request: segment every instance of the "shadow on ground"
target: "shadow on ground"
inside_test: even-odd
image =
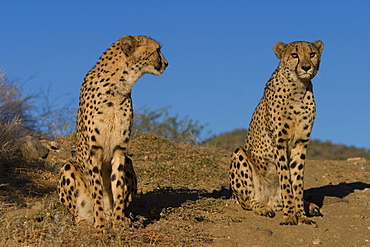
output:
[[[144,219],[142,223],[144,227],[160,219],[162,215],[166,213],[168,209],[176,208],[180,207],[183,203],[190,201],[194,202],[202,198],[229,199],[231,195],[230,190],[223,187],[219,190],[214,190],[211,194],[203,190],[186,189],[188,188],[175,189],[171,187],[167,187],[163,188],[160,188],[137,196],[130,205],[128,212],[130,212],[134,222],[139,220],[140,218]],[[362,190],[370,187],[370,184],[361,182],[354,182],[352,183],[341,183],[337,185],[329,185],[305,190],[305,198],[306,200],[314,203],[322,208],[325,197],[332,197],[343,198],[354,192],[354,190]]]
[[[343,198],[354,192],[354,190],[363,190],[367,188],[370,188],[370,184],[361,182],[354,182],[350,183],[340,183],[336,185],[328,185],[320,187],[315,188],[311,188],[305,191],[305,198],[306,200],[314,203],[320,207],[322,207],[323,206],[325,197],[332,197]]]
[[[190,201],[196,201],[204,197],[209,198],[214,198],[216,199],[221,198],[226,199],[230,198],[230,191],[223,187],[219,190],[215,190],[211,193],[209,193],[204,190],[197,190],[184,188],[178,189],[174,189],[171,187],[166,187],[153,190],[144,194],[140,194],[134,199],[130,205],[128,210],[132,215],[133,221],[137,221],[140,218],[144,217],[143,223],[144,227],[160,219],[162,214],[166,212],[168,209],[180,207],[184,203]]]
[[[31,163],[15,159],[13,160],[0,160],[0,198],[2,202],[15,203],[19,205],[25,205],[27,197],[41,197],[54,191],[56,191],[56,183],[52,183],[51,179],[45,177],[52,173],[43,161]]]

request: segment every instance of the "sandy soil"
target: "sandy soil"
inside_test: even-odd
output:
[[[240,206],[229,200],[225,203],[224,209],[226,220],[216,222],[210,226],[209,230],[215,238],[214,243],[219,246],[310,246],[314,245],[333,246],[370,246],[370,172],[365,170],[369,167],[369,163],[361,163],[342,161],[309,161],[306,170],[306,193],[309,198],[316,202],[321,206],[322,217],[314,217],[318,227],[305,225],[295,226],[279,226],[282,215],[281,211],[272,219],[257,216],[250,212],[243,211]]]

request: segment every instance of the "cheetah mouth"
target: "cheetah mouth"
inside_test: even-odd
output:
[[[163,71],[165,69],[161,66],[163,65],[161,64],[153,68],[159,72]]]
[[[167,65],[161,62],[156,66],[155,65],[154,69],[161,73],[166,69]]]
[[[298,77],[301,79],[311,79],[315,76],[313,74],[305,72],[306,73],[302,73],[298,74]]]

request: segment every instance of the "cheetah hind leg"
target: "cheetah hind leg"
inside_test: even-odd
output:
[[[260,188],[262,185],[257,174],[254,171],[254,167],[250,160],[249,156],[252,155],[249,153],[247,154],[246,150],[240,147],[234,151],[234,152],[231,158],[230,170],[229,175],[231,188],[234,195],[244,210],[251,210],[255,213],[262,216],[266,216],[271,218],[275,216],[275,211],[264,202],[268,200],[267,198],[258,191],[265,191]]]
[[[93,223],[93,209],[92,200],[89,192],[83,177],[81,170],[74,161],[67,161],[61,169],[61,174],[60,179],[58,185],[58,189],[59,199],[61,203],[68,207],[69,210],[73,215],[76,223],[79,224],[80,222],[85,223]]]
[[[114,155],[112,162],[112,175],[111,179],[112,187],[114,216],[113,225],[114,229],[118,230],[122,228],[126,228],[131,225],[131,221],[125,214],[126,210],[130,203],[137,193],[137,180],[135,172],[132,164],[132,160],[122,152],[118,149]]]

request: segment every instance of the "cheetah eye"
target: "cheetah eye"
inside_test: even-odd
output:
[[[316,53],[315,52],[311,52],[313,53],[310,53],[310,57],[312,58],[315,57]]]
[[[290,55],[294,58],[298,58],[298,54],[297,53],[293,53]]]

